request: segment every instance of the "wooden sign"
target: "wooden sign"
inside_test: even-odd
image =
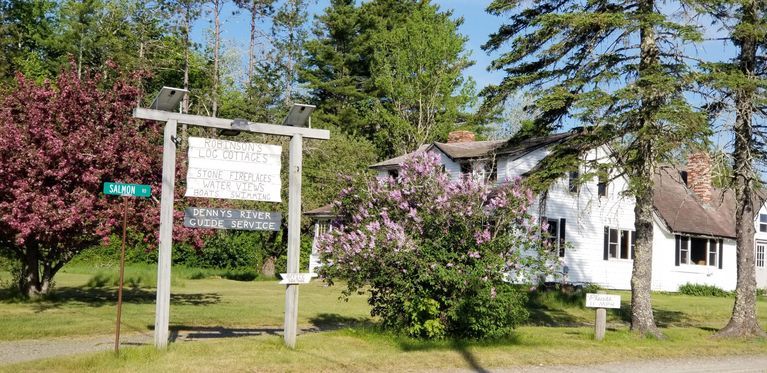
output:
[[[620,308],[621,297],[618,295],[602,294],[586,293],[586,307],[595,308]]]
[[[185,227],[196,228],[229,229],[238,230],[258,230],[279,231],[280,229],[282,216],[280,212],[268,212],[252,210],[216,209],[207,208],[185,207],[184,224]]]
[[[294,284],[305,284],[310,282],[311,278],[318,276],[316,273],[280,273],[282,280],[278,283],[287,285]]]
[[[189,137],[189,165],[187,175],[187,188],[185,196],[275,202],[281,202],[281,181],[280,176],[282,147],[275,145],[236,142],[225,140]]]

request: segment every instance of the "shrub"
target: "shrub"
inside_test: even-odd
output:
[[[372,315],[381,317],[383,326],[415,337],[430,338],[455,337],[466,338],[503,337],[528,316],[525,310],[526,295],[507,283],[511,279],[526,278],[554,272],[546,263],[558,263],[539,233],[546,228],[537,226],[527,211],[533,199],[531,192],[522,188],[518,181],[503,184],[494,189],[488,185],[466,178],[453,182],[440,167],[436,154],[424,153],[406,161],[402,166],[398,178],[376,179],[363,184],[355,184],[343,189],[335,208],[340,216],[338,229],[320,238],[319,249],[324,266],[320,270],[321,275],[331,286],[337,279],[346,280],[345,295],[368,292]]]
[[[678,291],[682,294],[694,296],[726,297],[732,296],[732,293],[721,289],[713,285],[695,284],[689,283],[680,286]]]

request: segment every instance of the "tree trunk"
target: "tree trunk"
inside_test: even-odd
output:
[[[255,51],[256,33],[256,26],[258,7],[258,3],[254,0],[251,5],[250,41],[248,56],[248,84],[250,85],[252,82],[254,71],[255,56],[254,55]]]
[[[633,268],[631,282],[631,330],[643,335],[662,336],[655,323],[651,299],[652,262],[653,224],[653,192],[652,185],[645,184],[639,188],[635,194],[635,218],[636,240],[634,248],[635,256],[633,262]],[[652,160],[650,159],[652,144],[645,140],[642,145],[641,153],[647,155],[634,176],[641,180],[652,180],[654,169]]]
[[[643,80],[652,75],[659,65],[659,52],[656,44],[653,26],[651,22],[642,22],[640,29],[640,44],[639,85],[642,90],[642,101],[640,109],[640,130],[645,132],[635,143],[637,147],[632,169],[634,195],[636,199],[635,212],[636,241],[631,282],[631,330],[642,335],[662,336],[655,323],[651,300],[653,224],[653,177],[655,169],[655,155],[652,137],[648,138],[648,133],[654,133],[654,114],[659,110],[660,102],[659,95],[652,90],[651,84]],[[639,15],[650,18],[654,12],[654,0],[644,0],[639,3]]]
[[[190,37],[191,9],[186,7],[185,11],[183,24],[184,42],[184,66],[183,87],[187,92],[185,92],[182,103],[182,113],[188,114],[190,105],[189,98],[189,82],[190,56],[189,49],[190,45],[189,41]],[[188,138],[188,125],[183,122],[181,130],[181,141],[182,147],[186,145]]]
[[[276,258],[271,256],[267,256],[269,257],[266,257],[262,265],[261,271],[262,275],[263,275],[268,278],[270,277],[274,277],[275,275],[275,266]]]
[[[21,294],[29,298],[37,298],[39,295],[40,285],[40,281],[38,261],[38,254],[36,250],[27,248],[24,252],[24,256],[21,258],[22,262],[21,272],[19,278],[19,290]]]
[[[753,132],[754,89],[750,85],[737,89],[735,96],[736,106],[734,158],[734,185],[736,200],[736,226],[737,280],[734,305],[731,318],[728,324],[715,335],[722,337],[734,337],[767,336],[758,323],[756,315],[756,288],[754,248],[754,239],[755,231],[754,222],[755,214],[753,200],[753,188],[754,174],[752,151],[754,147]],[[756,63],[756,41],[753,35],[748,35],[735,43],[740,46],[739,64],[741,73],[751,81],[755,80],[754,74]],[[741,24],[754,24],[756,19],[755,1],[751,1],[743,6],[743,17]]]
[[[217,117],[218,103],[219,69],[220,36],[220,20],[221,2],[224,0],[213,0],[214,8],[214,49],[213,53],[214,61],[212,103],[212,116]]]

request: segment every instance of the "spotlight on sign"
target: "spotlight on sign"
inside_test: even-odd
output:
[[[306,126],[311,114],[317,106],[305,104],[299,104],[297,103],[292,106],[287,116],[283,122],[283,125],[302,127]],[[310,122],[309,123],[309,127],[311,127]]]
[[[240,134],[242,130],[248,130],[248,121],[244,119],[238,118],[231,121],[231,129],[218,129],[217,131],[218,135],[225,136],[235,136]]]
[[[153,102],[150,107],[152,109],[167,111],[177,111],[179,105],[185,94],[189,92],[184,89],[169,87],[162,87],[162,88]]]

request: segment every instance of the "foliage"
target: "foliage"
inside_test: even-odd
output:
[[[689,283],[685,283],[679,287],[678,292],[682,294],[694,296],[721,297],[731,297],[734,293],[723,290],[715,285],[697,284]]]
[[[308,83],[311,95],[318,106],[317,120],[324,125],[336,127],[355,135],[363,137],[375,143],[379,156],[388,157],[412,151],[420,144],[437,140],[444,141],[449,131],[459,126],[475,126],[466,113],[472,101],[473,81],[463,76],[464,71],[471,63],[465,51],[466,38],[457,33],[462,20],[452,20],[450,12],[441,12],[438,7],[427,2],[412,1],[376,0],[357,5],[352,0],[337,0],[319,17],[314,32],[316,38],[306,43],[307,57],[301,72],[301,78]]]
[[[109,89],[99,89],[99,79],[79,78],[74,70],[62,72],[55,85],[47,82],[39,85],[19,75],[18,87],[3,99],[0,108],[0,189],[8,191],[0,196],[0,249],[9,251],[24,265],[20,286],[24,294],[45,293],[55,273],[79,252],[106,238],[121,224],[123,201],[102,194],[102,185],[106,180],[150,184],[155,191],[159,191],[160,150],[158,145],[160,134],[156,125],[136,123],[130,116],[140,90],[121,79]],[[129,222],[143,232],[154,232],[158,218],[158,206],[144,199],[128,199]],[[199,233],[181,228],[175,230],[176,238],[184,240],[192,234],[199,245]],[[155,239],[152,234],[144,236],[147,240]]]
[[[525,319],[525,295],[509,285],[507,281],[528,279],[543,273],[551,273],[550,263],[556,263],[553,254],[541,240],[539,227],[527,211],[533,197],[531,193],[522,189],[518,181],[503,184],[492,190],[490,185],[467,178],[454,181],[439,167],[438,155],[424,152],[404,162],[398,177],[353,184],[343,190],[335,207],[340,217],[339,228],[321,238],[318,249],[324,264],[320,273],[330,285],[341,279],[346,281],[345,295],[368,291],[372,315],[381,317],[384,327],[417,337],[440,338],[447,336],[469,338],[498,337],[508,335],[513,327]]]

